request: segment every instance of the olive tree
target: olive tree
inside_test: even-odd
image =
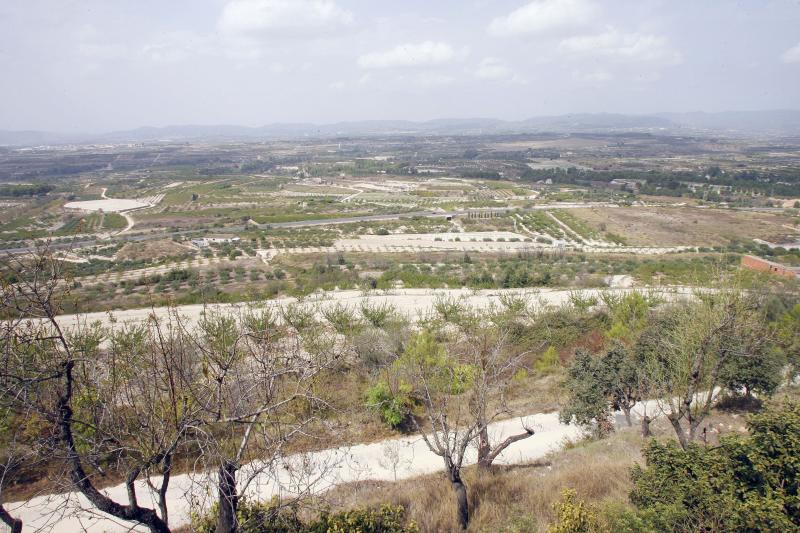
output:
[[[559,413],[559,418],[564,423],[574,423],[586,427],[593,427],[597,436],[602,437],[613,431],[613,423],[611,419],[609,379],[607,375],[607,370],[601,358],[593,356],[589,351],[580,348],[575,354],[571,365],[567,371],[567,377],[564,386],[568,393],[568,400]]]

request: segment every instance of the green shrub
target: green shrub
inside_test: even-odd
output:
[[[360,309],[361,313],[364,319],[374,327],[378,328],[382,328],[386,326],[392,321],[397,318],[397,311],[395,307],[388,303],[381,303],[371,304],[366,300],[361,304]]]
[[[240,533],[417,533],[419,530],[414,521],[405,526],[405,509],[401,506],[384,505],[379,509],[358,509],[334,513],[324,512],[315,520],[305,523],[298,517],[297,509],[294,505],[280,506],[275,501],[267,503],[251,502],[243,499],[239,504],[237,515]],[[215,503],[207,514],[192,517],[192,531],[199,533],[213,533],[216,529],[216,522],[219,505]]]
[[[322,316],[328,321],[337,333],[343,335],[350,336],[357,332],[361,329],[362,323],[356,315],[356,311],[338,301],[335,305],[323,307],[321,311]]]
[[[404,425],[408,418],[414,405],[414,401],[411,395],[412,389],[408,384],[400,383],[394,390],[385,381],[380,381],[368,389],[366,395],[366,404],[368,408],[379,413],[383,421],[393,429],[396,429]]]
[[[582,501],[576,501],[576,491],[572,489],[566,489],[562,491],[562,501],[556,502],[553,506],[557,516],[556,522],[550,525],[547,530],[547,533],[596,533],[604,530],[601,524],[597,510],[593,506],[588,506]]]
[[[557,351],[553,346],[549,346],[540,358],[535,361],[534,366],[535,372],[540,375],[546,375],[556,370],[560,365],[560,359]]]
[[[297,516],[295,508],[278,506],[274,501],[267,503],[251,502],[243,498],[238,504],[237,517],[239,524],[239,532],[244,533],[272,533],[299,532],[305,530],[304,526]],[[206,514],[192,516],[191,530],[197,533],[214,533],[216,529],[216,523],[219,510],[219,503],[214,503]]]
[[[377,510],[365,509],[359,509],[330,514],[323,513],[321,517],[304,530],[309,533],[417,533],[419,529],[414,522],[404,525],[405,509],[401,506],[393,506],[386,504]]]
[[[800,501],[798,492],[800,464],[800,404],[792,403],[752,416],[748,422],[750,435],[723,438],[718,447],[708,448],[693,444],[685,451],[671,442],[663,444],[653,440],[644,450],[646,467],[635,465],[631,473],[634,485],[630,500],[638,507],[640,517],[647,526],[658,531],[797,531],[800,526]]]

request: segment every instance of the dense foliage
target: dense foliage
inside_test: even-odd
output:
[[[795,403],[767,410],[749,418],[749,436],[725,437],[718,447],[703,447],[692,443],[686,451],[671,443],[649,442],[644,451],[647,466],[635,466],[632,472],[634,483],[631,499],[646,530],[668,531],[796,531],[800,526],[800,497],[798,493],[800,466],[800,405]]]
[[[404,507],[385,505],[377,509],[357,509],[333,513],[324,511],[316,520],[304,521],[298,516],[299,509],[291,506],[280,506],[273,503],[263,503],[242,501],[238,511],[239,529],[240,533],[415,533],[420,531],[413,522],[406,524]],[[213,533],[216,529],[216,508],[208,514],[194,518],[192,525],[193,532],[201,533]]]

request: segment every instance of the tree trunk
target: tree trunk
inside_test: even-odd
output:
[[[22,531],[23,524],[22,520],[12,517],[1,504],[0,506],[0,520],[6,524],[10,529],[10,533],[21,533]]]
[[[65,365],[65,374],[66,378],[65,389],[66,393],[59,398],[57,408],[58,423],[61,441],[65,447],[69,464],[71,480],[77,489],[99,510],[120,519],[140,523],[148,528],[152,533],[170,533],[170,529],[154,510],[141,507],[137,504],[121,505],[99,491],[92,483],[90,477],[85,471],[72,434],[72,419],[73,413],[69,404],[72,393],[72,369],[75,363],[71,361]],[[133,500],[135,503],[135,492]]]
[[[688,447],[689,438],[688,439],[685,431],[681,425],[679,419],[669,418],[670,422],[675,432],[681,446],[685,451]]]
[[[162,470],[162,483],[159,489],[159,498],[158,503],[160,511],[161,517],[165,524],[168,524],[168,509],[166,496],[171,476],[171,465],[172,457],[169,453],[164,459]]]
[[[628,427],[632,427],[631,412],[631,408],[629,407],[623,406],[622,408],[625,418]]]
[[[492,459],[490,456],[491,448],[489,441],[488,430],[485,425],[480,432],[478,438],[478,466],[479,470],[487,470],[491,467]]]
[[[238,529],[237,508],[238,510],[238,495],[236,487],[236,472],[238,468],[234,462],[225,459],[219,469],[218,491],[219,505],[219,510],[216,529],[216,533],[236,533]]]
[[[694,442],[697,438],[697,430],[699,426],[699,421],[696,423],[690,420],[690,424],[688,440],[690,442]]]
[[[457,516],[460,528],[466,531],[469,520],[469,511],[466,487],[460,478],[460,476],[457,476],[450,481],[456,494],[457,508]]]
[[[641,427],[642,437],[647,438],[651,436],[650,424],[653,420],[648,416],[643,414],[641,421]]]

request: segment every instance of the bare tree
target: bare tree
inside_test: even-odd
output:
[[[46,247],[31,256],[19,257],[7,256],[3,269],[5,282],[2,287],[1,313],[10,318],[3,323],[0,340],[3,349],[0,367],[0,396],[4,405],[19,412],[30,409],[49,424],[55,437],[52,441],[51,459],[63,463],[74,488],[82,493],[96,508],[117,518],[142,524],[152,531],[169,532],[166,521],[153,509],[141,506],[137,499],[134,481],[152,462],[154,458],[144,455],[127,463],[128,469],[125,476],[129,500],[128,504],[119,503],[100,491],[95,484],[95,476],[105,474],[99,456],[108,452],[121,452],[120,443],[99,424],[103,412],[113,408],[116,404],[104,405],[92,395],[97,389],[94,369],[101,336],[96,327],[83,324],[66,333],[57,319],[64,287],[61,265]]]
[[[206,378],[201,395],[209,420],[210,438],[205,449],[205,463],[216,462],[219,510],[216,529],[220,533],[237,531],[239,527],[237,512],[241,496],[260,475],[275,472],[288,444],[300,438],[309,436],[309,428],[319,420],[319,410],[329,407],[315,387],[317,377],[336,360],[335,344],[309,324],[302,336],[294,327],[278,326],[271,310],[247,308],[237,317],[210,313],[200,322],[197,348],[202,357]],[[238,479],[237,474],[246,462],[250,468],[243,479]]]
[[[506,391],[519,371],[523,369],[523,361],[529,352],[516,350],[507,343],[507,331],[499,328],[482,327],[470,331],[463,343],[466,357],[474,371],[472,381],[468,390],[469,404],[472,415],[479,425],[477,448],[478,452],[478,467],[485,470],[489,469],[496,458],[513,443],[531,437],[534,433],[533,427],[525,426],[524,431],[507,437],[503,440],[493,444],[490,438],[488,426],[497,419],[510,414],[505,398]]]
[[[490,424],[507,411],[503,398],[504,388],[512,379],[522,354],[510,355],[504,343],[504,335],[494,328],[486,327],[474,332],[467,338],[459,337],[460,342],[455,342],[450,350],[427,329],[411,339],[405,353],[395,362],[394,369],[401,379],[412,385],[422,409],[421,417],[412,417],[415,429],[420,432],[429,449],[442,458],[447,475],[456,496],[457,516],[460,527],[465,530],[469,521],[469,507],[466,486],[461,474],[468,450],[477,440],[479,460],[482,467],[488,468],[500,453],[513,443],[533,435],[533,430],[529,428],[496,444],[491,443],[488,429]]]

